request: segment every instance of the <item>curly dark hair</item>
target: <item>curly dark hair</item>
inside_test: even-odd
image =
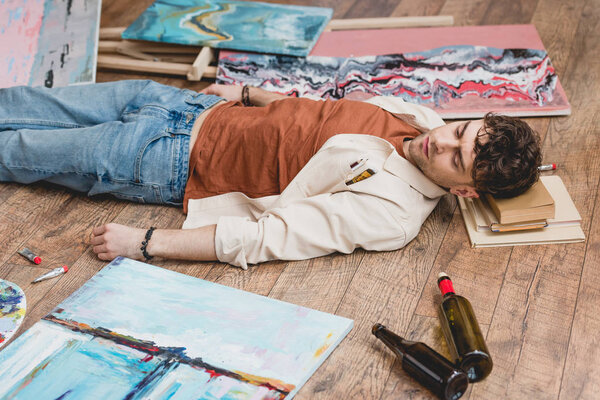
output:
[[[527,123],[518,118],[487,113],[484,118],[482,130],[478,133],[475,145],[475,157],[472,173],[475,189],[481,192],[488,193],[498,198],[508,198],[516,196],[526,191],[538,180],[539,175],[538,168],[541,164],[540,138]]]

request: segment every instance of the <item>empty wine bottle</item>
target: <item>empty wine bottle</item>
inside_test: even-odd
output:
[[[406,340],[390,331],[381,324],[375,324],[372,329],[372,333],[390,348],[402,360],[402,368],[411,376],[424,386],[442,399],[453,400],[459,399],[464,393],[468,385],[468,379],[466,375],[462,370],[458,369],[447,359],[424,343]]]
[[[488,376],[492,369],[493,363],[471,305],[467,299],[455,294],[452,283],[448,275],[442,272],[438,277],[438,285],[443,296],[443,300],[438,310],[441,326],[452,358],[456,365],[466,373],[470,382],[477,382]]]

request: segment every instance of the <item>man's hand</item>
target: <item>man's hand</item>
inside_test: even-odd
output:
[[[155,230],[146,248],[149,255],[172,259],[179,259],[205,261],[216,261],[215,240],[216,224],[193,229],[161,229]],[[101,260],[111,260],[118,256],[144,260],[141,250],[142,242],[145,238],[146,230],[113,223],[110,223],[93,229],[91,243],[95,252]]]
[[[228,101],[241,101],[241,95],[243,86],[237,85],[229,85],[215,84],[211,84],[199,93],[210,94],[218,96],[224,98]]]
[[[93,250],[101,260],[111,260],[118,256],[122,256],[134,259],[143,259],[142,253],[140,249],[141,243],[145,238],[145,229],[134,228],[114,223],[110,223],[93,229],[91,243],[93,246]]]

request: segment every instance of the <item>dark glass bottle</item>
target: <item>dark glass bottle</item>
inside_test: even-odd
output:
[[[438,275],[438,285],[443,296],[443,300],[438,310],[441,326],[452,358],[456,365],[466,372],[470,382],[479,382],[489,375],[493,367],[493,363],[471,305],[467,299],[455,294],[450,278],[443,272]]]
[[[453,400],[459,399],[464,393],[468,385],[468,379],[465,373],[457,368],[448,360],[430,347],[423,343],[406,340],[390,331],[381,324],[375,324],[372,329],[372,333],[390,348],[402,361],[402,368],[411,376],[424,386],[442,399]]]

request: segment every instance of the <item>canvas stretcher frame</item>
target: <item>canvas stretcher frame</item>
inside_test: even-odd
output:
[[[126,40],[121,40],[121,35],[126,28],[122,27],[100,28],[100,41],[98,49],[98,68],[165,74],[171,75],[184,76],[191,81],[198,81],[204,78],[215,79],[217,72],[217,67],[209,65],[216,60],[215,50],[207,47],[199,47]],[[453,26],[453,16],[436,16],[344,19],[332,19],[324,31],[418,27]],[[180,62],[168,60],[181,60]]]

